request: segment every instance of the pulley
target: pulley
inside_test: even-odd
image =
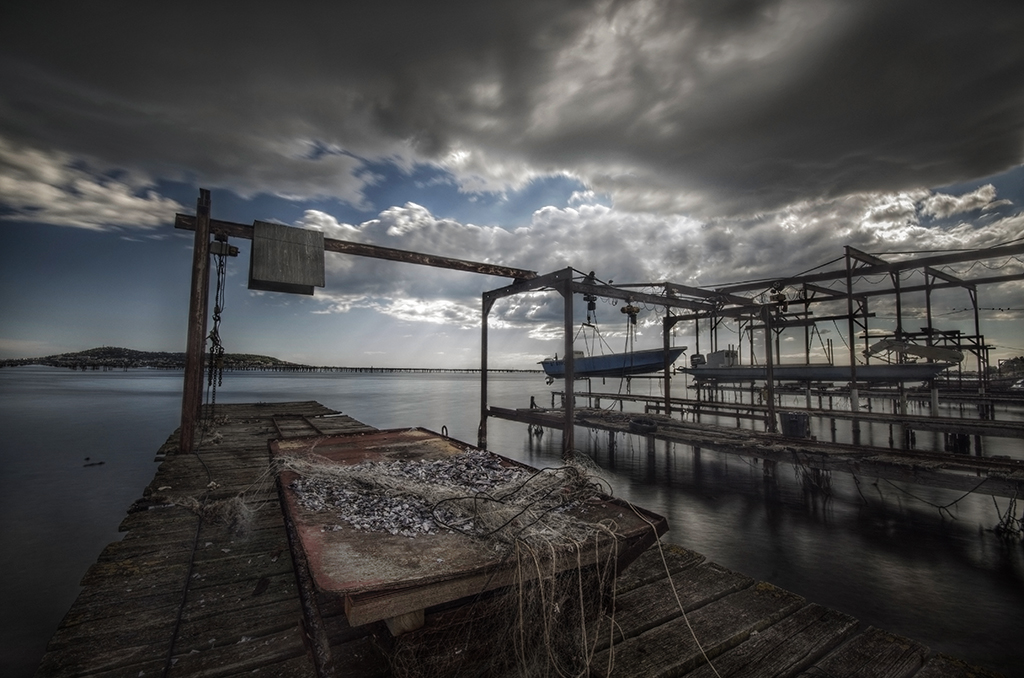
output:
[[[597,297],[592,294],[584,294],[583,298],[587,303],[587,323],[592,323],[596,314],[596,305]]]
[[[628,320],[631,325],[637,325],[637,317],[640,311],[640,307],[634,306],[631,302],[627,302],[627,304],[620,309],[620,312],[627,315],[629,320]]]

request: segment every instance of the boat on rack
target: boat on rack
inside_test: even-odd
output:
[[[574,352],[574,374],[576,378],[593,377],[619,377],[651,373],[664,369],[666,352],[660,348],[620,353],[586,356],[580,351]],[[565,361],[556,357],[543,360],[539,363],[550,378],[565,378]],[[686,347],[668,348],[668,364],[670,365],[685,351]]]
[[[713,380],[719,382],[740,382],[766,380],[768,371],[765,365],[736,365],[736,350],[715,351],[706,358],[699,353],[691,357],[691,367],[677,370],[701,380]],[[927,363],[880,363],[856,365],[856,381],[891,382],[924,381],[935,377],[944,370],[956,364],[949,362]],[[847,382],[851,380],[851,366],[824,364],[781,364],[773,366],[772,373],[774,381],[800,381]]]

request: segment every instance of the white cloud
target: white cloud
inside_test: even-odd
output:
[[[303,221],[330,230],[343,229],[353,240],[402,249],[428,252],[479,261],[499,259],[501,263],[545,273],[571,266],[583,272],[594,271],[600,279],[628,283],[669,281],[697,286],[764,279],[766,290],[773,279],[795,275],[842,257],[844,244],[871,252],[983,247],[1024,236],[1024,215],[998,220],[981,229],[965,223],[939,227],[919,224],[919,203],[930,195],[919,192],[864,194],[832,200],[805,201],[779,211],[760,214],[748,220],[701,222],[677,216],[628,212],[602,205],[539,209],[529,224],[512,231],[438,218],[422,206],[411,203],[387,209],[376,218],[355,226],[336,226],[331,216],[309,211]],[[480,292],[505,285],[502,279],[419,266],[328,254],[328,288],[318,296],[332,314],[365,307],[404,321],[442,323],[461,328],[479,326]],[[490,316],[491,328],[526,328],[531,339],[548,340],[561,335],[562,299],[555,293],[536,292],[500,300]],[[614,333],[623,320],[611,304],[600,304],[596,312],[606,331]]]
[[[957,196],[941,193],[933,194],[923,200],[921,210],[923,214],[929,215],[940,218],[947,218],[959,214],[989,209],[997,206],[1009,204],[1009,201],[996,201],[996,188],[991,184],[986,184],[972,192]]]
[[[296,225],[303,228],[307,228],[323,232],[326,237],[342,240],[355,240],[359,235],[359,229],[349,224],[340,222],[334,217],[318,210],[306,210],[303,216]]]
[[[400,320],[414,322],[426,322],[461,329],[471,329],[480,327],[481,313],[479,309],[452,301],[444,299],[413,299],[400,298],[392,299],[386,304],[379,306],[378,310],[382,313]]]
[[[105,175],[84,165],[82,161],[63,153],[43,151],[18,145],[0,137],[0,203],[10,211],[1,218],[83,228],[97,231],[118,229],[147,230],[173,222],[175,213],[184,210],[177,202],[159,195],[146,178],[130,173],[110,173]]]

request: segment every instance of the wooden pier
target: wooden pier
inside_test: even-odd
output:
[[[180,454],[175,433],[159,451],[157,474],[122,523],[123,539],[108,546],[82,579],[83,590],[52,637],[37,676],[317,676],[312,650],[316,633],[327,639],[333,659],[332,675],[359,677],[392,675],[384,648],[389,637],[384,621],[352,628],[340,608],[321,610],[323,626],[314,630],[306,624],[276,485],[269,472],[268,439],[373,431],[370,427],[313,402],[221,405],[198,441],[199,454]],[[920,643],[872,628],[860,629],[855,619],[704,560],[703,556],[675,545],[656,544],[619,577],[612,617],[607,617],[590,665],[593,676],[878,676],[934,678],[996,675],[931,652]],[[452,610],[427,610],[425,634],[451,616]]]
[[[766,473],[770,473],[770,464],[787,463],[818,471],[835,471],[967,492],[971,491],[1009,498],[1024,496],[1024,460],[839,443],[794,437],[752,429],[689,421],[653,412],[640,413],[606,409],[577,407],[574,411],[575,425],[616,434],[633,434],[656,440],[713,450],[767,462]],[[973,435],[1001,435],[1013,438],[1024,437],[1024,425],[1018,422],[998,422],[961,419],[900,416],[815,410],[814,415],[854,418],[864,421],[912,423],[919,430],[953,431]],[[564,410],[540,408],[516,409],[489,407],[488,416],[530,425],[561,429],[564,425]],[[724,418],[763,418],[763,408],[755,405],[737,405],[728,411],[715,411],[713,402],[704,415]],[[630,396],[603,395],[608,400],[628,400]],[[786,408],[798,412],[811,412],[803,408]],[[588,394],[577,394],[577,399],[585,399]],[[751,412],[743,413],[742,408],[752,408]]]

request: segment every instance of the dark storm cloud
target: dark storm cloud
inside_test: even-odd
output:
[[[981,176],[1020,163],[1024,146],[1024,80],[1015,74],[1024,71],[1024,48],[1019,38],[1023,5],[1004,3],[765,3],[755,19],[721,24],[707,33],[687,12],[664,12],[664,16],[637,18],[640,37],[680,36],[663,44],[618,39],[608,49],[618,60],[611,77],[623,81],[602,102],[625,90],[631,94],[618,107],[585,111],[592,98],[580,95],[576,109],[584,121],[552,131],[552,147],[585,163],[603,154],[631,171],[600,177],[596,186],[644,209],[693,209],[695,200],[719,199],[714,209],[700,204],[702,212],[768,209],[809,197],[833,197],[856,192],[936,185],[953,176]]]
[[[351,156],[418,159],[443,155],[452,143],[452,123],[472,127],[472,120],[515,112],[516,94],[501,96],[499,113],[474,100],[473,88],[496,80],[513,89],[530,73],[544,70],[539,62],[572,30],[574,3],[527,3],[307,3],[272,9],[251,4],[209,3],[158,8],[135,3],[28,5],[10,13],[2,31],[3,133],[34,144],[102,158],[108,161],[212,181],[243,191],[334,195],[355,202],[364,183]],[[317,147],[341,152],[311,155]]]
[[[21,146],[89,158],[91,162],[255,193],[336,197],[360,206],[371,176],[363,171],[363,159],[433,163],[449,168],[465,188],[499,190],[548,172],[568,172],[612,196],[620,208],[711,215],[773,209],[796,201],[868,191],[942,185],[998,172],[1022,162],[1024,118],[1024,5],[1018,2],[782,2],[509,0],[505,2],[264,4],[30,3],[5,10],[0,34],[0,135]]]

